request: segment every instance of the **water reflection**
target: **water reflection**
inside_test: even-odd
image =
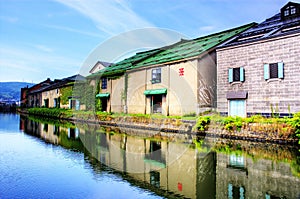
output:
[[[213,151],[202,154],[206,147],[196,144],[201,142],[201,138],[172,134],[168,137],[148,136],[150,132],[140,136],[133,130],[124,132],[117,128],[106,127],[99,127],[98,125],[84,124],[59,123],[55,121],[46,123],[40,120],[39,122],[22,117],[20,121],[20,127],[24,132],[38,137],[48,142],[61,145],[66,148],[84,152],[86,161],[92,166],[96,174],[107,168],[106,165],[135,186],[142,187],[168,198],[180,197],[193,198],[300,198],[300,170],[298,152],[294,147],[262,144],[238,141],[219,140],[215,145]],[[194,143],[190,143],[192,137]]]

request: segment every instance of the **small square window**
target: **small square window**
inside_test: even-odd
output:
[[[236,81],[240,81],[240,68],[233,68],[233,81],[235,82]]]
[[[284,16],[288,16],[289,14],[289,10],[288,9],[284,11]]]
[[[270,74],[270,78],[278,78],[278,64],[277,63],[273,63],[269,65]]]
[[[291,9],[291,14],[296,14],[296,8],[294,7],[292,8]]]
[[[240,68],[229,68],[228,74],[228,78],[230,83],[235,82],[242,82],[246,81],[244,79],[244,68],[242,67],[238,67]]]
[[[152,84],[159,83],[161,82],[161,68],[156,68],[158,69],[153,69],[152,72],[152,81],[151,79]]]
[[[107,78],[101,78],[101,89],[107,89]]]
[[[283,79],[284,77],[284,64],[283,62],[279,62],[277,63],[265,64],[264,67],[264,79],[266,80],[270,79],[274,79],[278,78]]]

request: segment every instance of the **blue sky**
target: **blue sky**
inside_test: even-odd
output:
[[[194,38],[253,22],[260,22],[279,12],[280,8],[288,2],[287,0],[129,0],[125,1],[120,0],[29,0],[0,0],[0,81],[24,81],[37,83],[44,80],[48,77],[52,79],[58,79],[70,76],[78,73],[84,62],[92,51],[104,42],[125,32],[143,28],[163,28],[178,32],[190,38]]]

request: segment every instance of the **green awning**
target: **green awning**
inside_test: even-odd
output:
[[[144,158],[144,162],[147,163],[152,164],[150,165],[156,166],[162,168],[166,168],[166,164],[153,160]]]
[[[105,97],[109,97],[110,95],[110,93],[100,93],[95,96],[97,97],[104,98]]]
[[[146,95],[151,95],[162,94],[166,94],[167,93],[167,89],[165,88],[163,89],[159,89],[145,90],[144,93]]]

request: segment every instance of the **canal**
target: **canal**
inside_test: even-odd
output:
[[[0,198],[142,198],[232,198],[300,198],[300,158],[297,146],[290,146],[213,138],[205,138],[200,136],[171,133],[166,133],[120,127],[110,127],[93,124],[62,121],[22,116],[15,114],[0,114]]]

